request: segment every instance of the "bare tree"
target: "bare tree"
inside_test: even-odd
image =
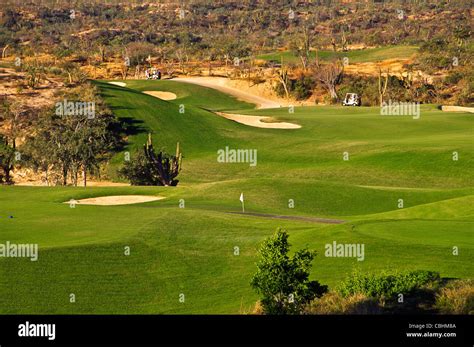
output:
[[[328,91],[330,95],[333,100],[337,100],[338,96],[336,91],[336,87],[342,80],[344,69],[344,67],[340,60],[336,60],[332,62],[324,65],[322,65],[314,70],[314,75],[315,79],[321,82]]]
[[[386,93],[388,82],[389,71],[388,70],[382,83],[382,72],[381,68],[379,68],[378,83],[379,103],[382,107],[384,95],[386,94]]]
[[[6,55],[6,51],[9,47],[10,45],[8,44],[3,48],[2,53],[2,59],[5,59]]]
[[[287,67],[286,69],[283,64],[283,58],[281,61],[281,67],[277,72],[277,76],[278,80],[282,85],[284,89],[285,93],[287,99],[289,99],[289,91],[288,87],[289,79]]]
[[[343,29],[342,27],[341,41],[342,51],[344,52],[348,51],[348,46],[347,48],[348,43],[345,33],[344,27]]]
[[[166,60],[164,66],[167,74],[169,78],[173,78],[175,70],[174,62],[171,60]]]
[[[293,46],[293,51],[298,55],[300,59],[302,64],[303,70],[307,70],[309,64],[310,56],[310,52],[312,39],[312,35],[307,25],[304,24],[302,34],[297,37],[294,45]]]

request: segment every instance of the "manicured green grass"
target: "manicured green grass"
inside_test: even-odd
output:
[[[472,129],[474,120],[471,114],[441,112],[431,105],[423,105],[420,119],[403,116],[381,116],[377,108],[306,107],[289,114],[288,109],[256,110],[250,105],[211,89],[170,81],[126,81],[127,89],[97,81],[107,102],[118,117],[129,124],[128,146],[125,150],[133,153],[141,148],[149,131],[153,132],[155,145],[173,151],[178,140],[185,157],[178,187],[106,187],[102,188],[46,187],[0,187],[0,242],[39,243],[39,260],[0,258],[0,313],[236,313],[249,311],[258,298],[249,285],[255,266],[257,245],[279,226],[288,230],[295,249],[307,246],[319,252],[314,262],[313,277],[332,288],[355,269],[370,272],[423,269],[439,271],[443,277],[473,278],[474,269],[474,188],[472,184],[473,150]],[[253,128],[216,116],[210,109],[270,116],[303,125],[299,130],[277,130]],[[64,201],[89,197],[128,194],[161,195],[167,199],[148,203],[122,206],[78,206],[71,208]],[[229,214],[240,211],[240,192],[245,194],[245,208],[250,212],[343,219],[346,223],[337,225]],[[217,150],[225,147],[258,150],[258,165],[251,168],[248,163],[217,163]],[[364,243],[365,259],[325,257],[325,243]],[[125,154],[117,152],[108,168],[109,178],[116,179]],[[177,93],[177,100],[163,101],[139,91],[161,90]],[[459,161],[452,161],[453,150],[459,152]],[[70,293],[76,294],[76,304],[69,303]],[[180,293],[185,294],[185,303],[178,302]],[[343,161],[343,152],[349,152],[349,161]],[[131,255],[124,255],[125,247],[130,247]],[[289,199],[294,200],[295,208],[289,208]],[[185,113],[179,113],[179,105],[184,105]],[[453,255],[453,247],[458,247],[459,255]],[[186,208],[178,208],[182,198]],[[234,255],[235,246],[239,248],[239,255]]]
[[[318,56],[320,60],[327,61],[336,58],[342,58],[346,57],[349,59],[349,63],[355,63],[376,62],[391,59],[407,59],[414,55],[418,51],[418,47],[414,46],[385,46],[387,47],[370,48],[366,49],[352,50],[345,52],[335,52],[327,50],[322,50],[318,51]],[[284,63],[300,63],[300,58],[290,51],[283,51],[281,52],[277,52],[260,55],[256,58],[271,61],[281,62],[282,58]],[[310,59],[314,60],[317,52],[313,51],[310,54]]]

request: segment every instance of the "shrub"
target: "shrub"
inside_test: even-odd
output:
[[[302,100],[306,99],[310,97],[314,88],[315,84],[314,80],[307,76],[302,76],[297,79],[298,80],[292,81],[292,83],[291,92],[297,101],[298,100]]]
[[[290,246],[288,242],[288,232],[278,228],[274,235],[266,239],[259,248],[259,260],[257,264],[257,271],[251,280],[251,285],[262,297],[260,301],[263,313],[268,314],[299,314],[306,305],[316,297],[320,296],[327,291],[327,287],[319,284],[319,282],[309,280],[310,270],[312,266],[312,262],[316,254],[315,252],[304,249],[298,251],[291,257],[289,256]]]
[[[148,140],[144,147],[144,151],[136,154],[133,160],[128,161],[119,171],[119,175],[129,180],[132,185],[175,186],[178,184],[179,180],[176,179],[181,169],[182,155],[179,148],[179,143],[177,144],[176,155],[171,155],[163,151],[155,152],[152,143],[151,134],[149,134]]]
[[[456,72],[453,72],[447,76],[446,75],[445,82],[448,84],[456,84],[463,78],[463,74],[455,71]]]
[[[449,284],[440,291],[436,297],[435,307],[441,314],[474,314],[474,280],[458,280]]]
[[[330,292],[323,295],[321,298],[313,300],[304,310],[304,314],[319,314],[323,315],[340,314],[379,314],[383,313],[383,310],[376,299],[370,298],[363,294],[355,294],[344,297],[340,294],[336,292]]]
[[[430,271],[420,270],[394,274],[382,274],[378,275],[355,273],[345,280],[338,289],[338,292],[345,297],[350,295],[359,294],[363,294],[370,297],[389,298],[401,293],[408,293],[425,285],[433,282],[437,282],[440,278],[439,273]]]
[[[297,100],[304,100],[310,97],[316,84],[312,77],[302,75],[295,79],[290,79],[287,87],[290,95],[294,97]],[[283,84],[279,83],[274,86],[274,90],[276,94],[280,97],[284,97],[286,96]]]

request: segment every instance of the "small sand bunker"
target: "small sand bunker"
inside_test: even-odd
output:
[[[134,195],[123,195],[121,196],[106,196],[76,200],[72,199],[63,203],[69,204],[86,205],[99,205],[103,206],[120,205],[135,204],[161,200],[165,197],[156,196]]]
[[[273,117],[261,116],[253,116],[216,112],[218,115],[230,120],[246,125],[260,128],[279,129],[297,129],[301,128],[301,125],[285,122],[273,122]]]
[[[125,87],[126,85],[126,83],[124,82],[107,82],[110,84],[116,85],[121,87]]]
[[[176,94],[170,92],[156,91],[143,91],[143,93],[156,97],[163,100],[174,100],[177,98]]]

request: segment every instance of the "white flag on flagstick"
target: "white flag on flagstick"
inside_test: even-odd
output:
[[[240,197],[239,201],[240,200],[242,204],[242,212],[245,213],[244,202],[244,198],[243,191],[240,196]]]

